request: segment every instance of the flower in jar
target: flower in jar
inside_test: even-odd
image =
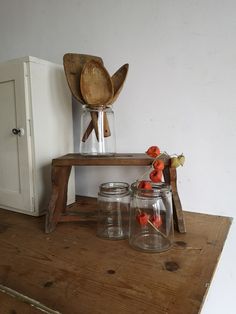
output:
[[[141,226],[146,226],[149,220],[149,215],[147,213],[143,212],[144,213],[139,213],[136,217],[136,218],[138,222]]]
[[[158,228],[159,227],[163,224],[162,223],[161,215],[156,214],[151,217],[151,221],[154,226]]]

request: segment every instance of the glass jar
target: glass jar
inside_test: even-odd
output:
[[[116,145],[115,126],[115,122],[114,113],[111,107],[98,107],[100,106],[93,107],[84,105],[82,111],[81,117],[80,132],[80,153],[84,155],[112,155],[116,153]]]
[[[170,186],[164,183],[156,183],[158,184],[151,183],[152,187],[152,190],[141,189],[137,188],[137,183],[132,183],[131,188],[132,192],[130,208],[129,243],[133,248],[149,252],[161,252],[167,250],[172,246],[174,234],[173,224],[172,195]]]
[[[128,237],[129,225],[129,211],[130,197],[129,184],[124,182],[108,182],[100,185],[98,196],[98,206],[97,229],[97,236],[111,240],[115,240],[124,239]]]

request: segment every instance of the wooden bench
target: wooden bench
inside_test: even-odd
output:
[[[98,157],[90,156],[84,156],[80,154],[69,154],[52,160],[52,190],[51,197],[46,217],[45,232],[48,233],[52,232],[56,227],[59,222],[80,221],[81,219],[80,215],[70,212],[70,208],[66,206],[67,202],[67,194],[68,182],[72,166],[151,166],[153,159],[145,154],[137,153],[131,153],[129,154],[116,154],[113,156],[102,156]],[[170,159],[166,157],[164,160],[165,166],[163,173],[165,182],[171,185],[172,189],[173,203],[173,208],[175,227],[180,233],[185,233],[186,231],[182,208],[177,189],[177,174],[175,168],[170,168]]]

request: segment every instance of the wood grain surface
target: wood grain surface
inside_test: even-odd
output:
[[[0,209],[0,283],[42,303],[46,306],[64,314],[129,313],[141,314],[148,313],[194,314],[199,312],[210,283],[227,235],[231,222],[231,218],[194,213],[185,212],[186,223],[188,232],[184,234],[176,233],[173,248],[166,252],[153,254],[136,251],[130,247],[127,240],[115,241],[103,240],[96,237],[96,225],[92,222],[80,222],[64,223],[51,234],[44,234],[44,217],[32,217]],[[84,201],[84,210],[90,211],[92,206],[90,202]],[[29,313],[24,311],[19,312],[13,307],[11,313]]]

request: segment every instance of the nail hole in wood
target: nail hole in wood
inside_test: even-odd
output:
[[[176,262],[170,261],[166,262],[165,263],[165,269],[168,271],[173,272],[178,270],[179,268],[179,266]]]
[[[115,274],[115,270],[109,269],[111,270],[107,270],[107,273],[110,274]]]
[[[48,282],[44,283],[44,287],[51,287],[53,285],[53,281],[46,281]]]

